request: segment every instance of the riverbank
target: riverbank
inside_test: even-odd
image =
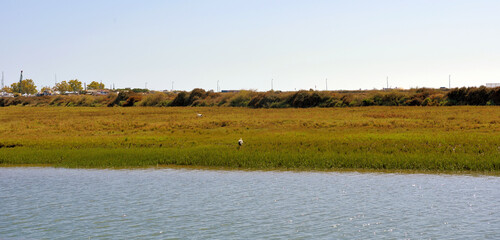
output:
[[[457,107],[370,107],[348,108],[272,109],[224,108],[213,107],[193,108],[153,108],[149,107],[119,108],[8,107],[0,109],[0,146],[0,166],[33,165],[78,168],[101,168],[152,167],[164,165],[216,167],[243,169],[323,170],[336,169],[359,169],[482,172],[500,172],[500,108],[493,106],[478,107],[461,106]],[[238,147],[238,138],[244,138],[244,146]],[[197,117],[198,112],[204,117]]]

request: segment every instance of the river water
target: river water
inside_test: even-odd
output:
[[[500,239],[500,177],[485,176],[368,173],[346,172],[280,172],[159,169],[135,170],[95,170],[44,168],[0,168],[0,239]]]

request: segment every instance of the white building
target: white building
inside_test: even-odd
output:
[[[486,87],[489,88],[491,88],[500,87],[500,83],[486,83]]]
[[[1,92],[0,93],[0,97],[14,97],[14,94],[13,93]]]

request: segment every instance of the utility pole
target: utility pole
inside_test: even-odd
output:
[[[22,93],[22,84],[23,74],[23,70],[21,70],[20,78],[19,83],[19,93]]]

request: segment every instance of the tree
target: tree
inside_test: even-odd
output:
[[[75,80],[69,80],[68,83],[70,87],[71,91],[78,92],[82,91],[83,90],[82,83],[77,79],[73,79]]]
[[[51,88],[49,87],[44,87],[39,91],[43,93],[44,92],[51,92]]]
[[[105,85],[104,87],[104,84],[96,82],[97,81],[92,81],[91,83],[87,85],[87,89],[90,90],[104,89]]]
[[[12,88],[8,86],[4,86],[0,91],[0,92],[4,92],[11,93],[13,92]]]
[[[71,91],[71,87],[69,83],[65,81],[63,81],[61,82],[56,84],[54,88],[54,90],[58,91],[62,93],[66,92]]]
[[[24,94],[33,94],[37,93],[36,86],[34,83],[35,82],[31,79],[26,79],[21,81],[21,93]],[[18,93],[20,89],[19,86],[19,82],[17,82],[10,85],[13,92]]]

